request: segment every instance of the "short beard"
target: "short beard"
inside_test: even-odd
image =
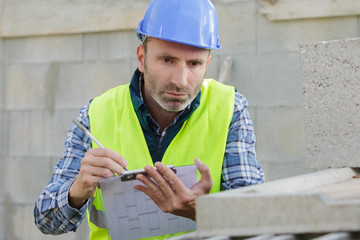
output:
[[[144,85],[144,90],[147,91],[154,100],[160,107],[169,112],[179,112],[184,110],[196,97],[199,92],[200,92],[202,84],[200,85],[198,89],[196,89],[196,94],[195,94],[189,98],[184,100],[185,101],[176,101],[165,98],[163,98],[156,93],[152,84],[153,83],[155,78],[154,77],[148,69],[147,66],[147,62],[146,55],[145,53],[144,62],[144,71],[143,75]],[[189,92],[189,88],[180,89],[170,83],[166,87],[165,85],[165,89],[170,90],[175,90],[179,92],[185,89],[185,92]],[[151,84],[148,89],[147,87],[146,89],[146,81]],[[169,103],[175,103],[173,104],[167,104]],[[203,78],[204,80],[204,75]]]

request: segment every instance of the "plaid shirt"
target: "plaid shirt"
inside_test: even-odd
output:
[[[48,184],[40,195],[34,207],[34,215],[35,223],[42,232],[49,234],[58,234],[65,233],[69,231],[75,231],[80,224],[86,213],[87,203],[79,209],[72,208],[68,202],[68,192],[71,185],[79,173],[81,159],[91,147],[91,140],[79,129],[74,124],[69,131],[65,143],[65,151],[63,157],[56,165],[55,170]],[[264,174],[256,158],[255,147],[255,138],[253,125],[247,110],[247,100],[240,94],[236,91],[235,96],[235,105],[232,120],[229,128],[222,170],[222,181],[221,186],[225,190],[256,184],[264,182]],[[86,128],[90,129],[88,112],[89,104],[81,108],[77,120],[83,124]],[[175,125],[179,118],[176,118],[172,124]],[[158,136],[159,131],[155,131]]]

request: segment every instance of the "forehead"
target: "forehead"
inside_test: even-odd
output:
[[[150,51],[154,54],[175,54],[188,55],[190,54],[199,57],[203,56],[204,57],[208,57],[210,52],[210,50],[208,49],[200,48],[182,44],[174,42],[167,41],[155,38],[149,38],[147,43],[147,47],[148,51]]]

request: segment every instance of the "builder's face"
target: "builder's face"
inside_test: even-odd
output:
[[[209,50],[194,47],[177,43],[165,41],[154,38],[149,38],[147,44],[147,49],[146,53],[141,45],[138,49],[139,70],[144,73],[144,91],[145,99],[151,98],[146,104],[154,104],[169,112],[177,112],[182,110],[189,104],[190,104],[200,91],[207,67],[210,60]]]

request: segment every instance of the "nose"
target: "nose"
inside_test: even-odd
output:
[[[177,67],[175,72],[174,73],[173,79],[172,81],[174,85],[178,88],[182,88],[187,85],[187,83],[189,71],[186,66],[185,64],[179,64]]]

